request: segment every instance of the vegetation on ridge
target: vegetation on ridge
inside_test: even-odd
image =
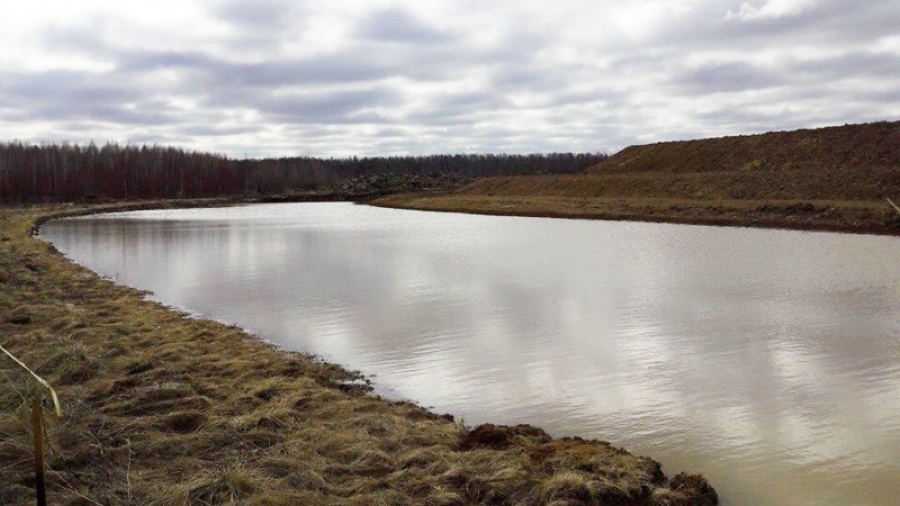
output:
[[[900,234],[900,220],[885,198],[900,199],[900,121],[680,142],[671,142],[629,147],[597,164],[584,174],[499,177],[482,179],[449,194],[426,198],[414,195],[382,199],[384,205],[425,209],[507,214],[786,227]]]

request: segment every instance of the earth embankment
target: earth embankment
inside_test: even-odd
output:
[[[678,142],[668,142],[626,148],[582,174],[484,178],[451,193],[431,196],[407,195],[390,197],[377,201],[381,205],[422,209],[520,215],[633,220],[793,228],[893,234],[900,233],[900,215],[887,201],[900,201],[900,121]]]

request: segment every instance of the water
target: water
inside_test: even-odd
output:
[[[900,239],[888,237],[636,223],[497,217],[390,210],[342,203],[258,205],[219,209],[145,211],[53,221],[41,233],[72,259],[123,283],[152,291],[155,299],[246,327],[286,348],[314,353],[372,376],[380,393],[407,399],[462,418],[468,423],[533,423],[555,434],[599,438],[661,461],[668,475],[684,470],[706,474],[727,505],[897,505],[900,484]]]

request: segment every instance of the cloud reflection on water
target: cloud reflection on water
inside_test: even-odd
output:
[[[603,438],[662,460],[670,473],[684,468],[706,473],[731,504],[843,504],[876,504],[898,487],[890,477],[900,472],[900,370],[897,347],[900,268],[900,244],[896,238],[649,224],[468,216],[395,211],[342,204],[305,204],[225,209],[143,212],[50,223],[44,233],[66,254],[128,284],[152,290],[158,299],[245,326],[288,348],[312,352],[375,376],[380,391],[463,416],[469,422],[536,423],[555,433]]]

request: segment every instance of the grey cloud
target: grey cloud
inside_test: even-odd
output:
[[[518,151],[613,150],[646,138],[660,139],[783,129],[832,122],[879,119],[879,115],[900,114],[900,66],[896,53],[875,54],[874,40],[897,34],[896,2],[880,0],[851,4],[843,0],[822,0],[799,14],[776,19],[739,20],[726,14],[737,11],[746,0],[706,1],[688,13],[672,17],[639,40],[572,33],[569,26],[529,16],[537,10],[494,5],[491,20],[472,12],[432,24],[401,5],[366,13],[363,5],[349,34],[316,50],[292,54],[286,48],[320,19],[309,4],[284,0],[245,2],[217,1],[209,8],[210,20],[223,34],[201,30],[190,41],[161,48],[132,42],[128,46],[105,35],[122,20],[96,12],[88,25],[51,22],[48,29],[35,29],[36,47],[56,56],[73,55],[113,64],[114,71],[15,72],[0,68],[0,127],[34,119],[55,124],[46,135],[87,135],[91,132],[122,132],[134,139],[178,143],[201,148],[239,150],[232,154],[353,154],[359,150],[414,153],[457,150]],[[613,23],[598,19],[597,31],[617,30]],[[269,132],[260,146],[253,145],[254,131]],[[239,117],[258,118],[249,124],[235,123]]]
[[[226,25],[229,29],[217,37],[216,45],[231,55],[251,54],[262,57],[279,53],[285,43],[289,43],[310,26],[309,3],[290,0],[256,0],[252,1],[232,0],[213,1],[210,11],[210,18]]]
[[[199,137],[222,136],[250,133],[260,130],[256,127],[245,126],[241,127],[221,127],[205,125],[191,125],[179,129],[180,131],[189,136]]]
[[[182,118],[171,112],[156,110],[148,108],[139,108],[131,109],[114,105],[108,106],[99,106],[83,112],[82,116],[97,121],[102,121],[112,123],[137,126],[169,125],[175,122],[179,122]]]
[[[230,79],[242,84],[258,86],[299,85],[297,84],[338,82],[343,84],[372,81],[392,76],[396,73],[389,66],[381,65],[360,54],[350,54],[343,58],[325,57],[314,57],[309,59],[257,64],[220,66],[218,76],[225,80]]]
[[[198,51],[157,51],[139,50],[137,51],[119,51],[117,57],[118,69],[125,72],[144,71],[168,68],[203,68],[215,66],[219,63],[214,59]]]
[[[282,120],[287,120],[298,123],[324,122],[331,123],[354,123],[360,121],[352,116],[373,107],[390,107],[399,104],[400,95],[394,91],[386,88],[374,88],[372,89],[360,90],[277,95],[264,97],[257,104],[260,111],[272,114]],[[366,117],[367,122],[377,118],[371,115]]]
[[[129,137],[128,142],[133,144],[144,145],[176,145],[183,144],[179,141],[189,140],[190,139],[182,136],[160,133],[139,133]]]
[[[900,78],[900,56],[888,54],[874,54],[866,52],[856,52],[833,57],[795,62],[793,69],[797,72],[812,75],[818,78],[832,80],[852,77],[877,79]]]
[[[364,22],[357,28],[359,35],[366,39],[382,42],[426,44],[432,44],[449,43],[453,41],[453,37],[449,34],[440,31],[428,26],[423,22],[401,8],[392,8],[370,14]]]
[[[442,127],[458,125],[470,125],[486,117],[501,111],[506,111],[514,109],[514,105],[507,97],[495,93],[479,91],[475,92],[459,92],[439,95],[430,101],[425,108],[411,111],[403,118],[404,122],[419,126],[438,126]]]
[[[581,73],[577,69],[564,67],[559,65],[551,66],[535,62],[504,61],[491,67],[492,78],[491,83],[506,91],[522,91],[541,92],[553,94],[562,92],[573,79]]]
[[[821,0],[796,15],[748,20],[728,16],[729,12],[738,13],[745,0],[732,0],[726,4],[716,4],[715,8],[696,10],[689,16],[672,20],[655,33],[649,43],[650,47],[687,53],[692,51],[731,50],[754,52],[766,47],[789,48],[793,46],[813,44],[828,47],[838,47],[856,43],[866,43],[875,37],[896,34],[897,21],[896,6],[894,0],[876,0],[852,3],[845,0]]]
[[[319,56],[302,59],[277,60],[259,63],[237,63],[215,58],[199,52],[140,52],[124,52],[119,55],[120,70],[128,72],[142,72],[165,68],[185,70],[197,75],[205,76],[211,84],[234,86],[265,87],[295,86],[305,84],[336,82],[348,83],[378,79],[390,76],[393,70],[382,66],[360,54],[348,54],[344,57],[327,57]]]
[[[75,117],[91,117],[98,113],[101,117],[108,114],[111,121],[128,118],[128,114],[111,114],[110,104],[128,102],[141,99],[141,91],[118,84],[114,84],[100,76],[89,75],[85,73],[66,71],[54,71],[43,73],[8,73],[0,74],[0,99],[11,108],[25,111],[32,116],[44,119],[61,119]]]
[[[129,100],[139,97],[140,93],[127,87],[112,83],[100,76],[74,71],[52,71],[48,72],[22,73],[0,73],[0,90],[20,100],[51,103],[72,102],[74,106],[78,102],[101,102],[107,100]]]
[[[551,95],[550,99],[547,103],[547,107],[556,107],[573,106],[582,107],[593,104],[602,106],[607,110],[612,111],[621,108],[627,103],[628,95],[626,91],[605,86],[598,83],[587,89],[564,89]]]
[[[750,89],[763,89],[782,85],[786,82],[775,73],[744,62],[731,62],[704,65],[698,68],[684,71],[673,79],[673,83],[687,93],[696,95],[701,94],[742,91]]]
[[[769,88],[794,86],[792,92],[785,91],[785,95],[798,93],[799,85],[805,86],[807,90],[815,89],[819,93],[818,85],[853,78],[873,81],[900,78],[900,66],[896,57],[892,55],[858,52],[838,56],[803,60],[795,58],[782,63],[773,68],[762,68],[749,62],[738,61],[722,63],[709,63],[693,69],[674,69],[670,83],[674,85],[680,94],[694,96],[723,92],[738,92],[748,90],[764,90]]]
[[[220,3],[213,8],[213,14],[217,18],[243,30],[257,30],[270,31],[274,29],[282,29],[292,25],[303,19],[300,10],[302,3],[285,0],[256,0],[252,1],[238,0],[227,0]]]
[[[899,17],[896,2],[892,0],[868,0],[864,2],[848,2],[844,0],[820,0],[814,8],[797,20],[797,29],[803,31],[806,36],[811,36],[824,43],[869,41],[878,36],[896,35]]]
[[[436,97],[432,102],[435,110],[450,115],[466,112],[476,111],[480,112],[485,111],[491,111],[499,109],[511,107],[513,104],[509,99],[501,95],[489,92],[481,91],[474,92],[461,92],[452,93]]]
[[[896,104],[900,104],[900,87],[885,90],[873,91],[863,93],[865,99],[872,102],[887,104],[893,104],[896,112],[893,114],[900,114],[900,107]],[[890,117],[891,112],[887,112],[885,117]]]

